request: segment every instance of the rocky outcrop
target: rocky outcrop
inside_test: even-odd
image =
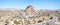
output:
[[[26,15],[33,16],[35,16],[39,14],[38,11],[33,8],[34,7],[30,5],[25,9]]]

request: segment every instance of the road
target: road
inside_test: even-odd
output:
[[[54,23],[56,22],[55,21],[59,18],[55,16],[54,15],[52,20],[51,18],[51,20],[40,23],[34,24],[32,25],[46,25],[47,22],[49,25],[58,25]],[[60,24],[59,23],[59,25],[60,25]]]

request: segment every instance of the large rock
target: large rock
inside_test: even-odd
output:
[[[25,9],[26,15],[33,16],[40,14],[36,11],[38,10],[36,10],[30,5]]]

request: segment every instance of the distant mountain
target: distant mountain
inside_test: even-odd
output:
[[[60,11],[60,9],[56,9],[55,11]]]
[[[60,9],[55,9],[57,10],[53,10],[56,12],[60,12]]]

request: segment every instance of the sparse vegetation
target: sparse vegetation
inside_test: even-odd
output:
[[[22,24],[20,25],[25,25],[38,23],[45,21],[47,21],[51,19],[52,19],[54,18],[49,15],[54,15],[58,16],[58,20],[60,23],[60,13],[59,13],[56,11],[57,12],[53,11],[48,11],[50,12],[46,11],[39,11],[39,12],[34,10],[34,9],[31,8],[33,7],[27,7],[27,9],[22,11],[18,10],[4,10],[0,11],[0,20],[1,22],[0,23],[7,19],[12,17],[12,19],[8,19],[10,20],[8,22],[13,21],[14,24],[18,25]],[[48,23],[45,25],[50,25]],[[4,21],[6,22],[8,21]],[[5,25],[7,25],[6,23]],[[28,8],[29,8],[29,9],[28,10]],[[18,11],[19,11],[19,12],[18,13]],[[18,20],[15,20],[16,19]]]
[[[38,23],[42,22],[42,20],[39,20]]]
[[[46,23],[46,25],[51,25],[48,23]]]
[[[53,17],[50,17],[50,19],[53,19]]]

